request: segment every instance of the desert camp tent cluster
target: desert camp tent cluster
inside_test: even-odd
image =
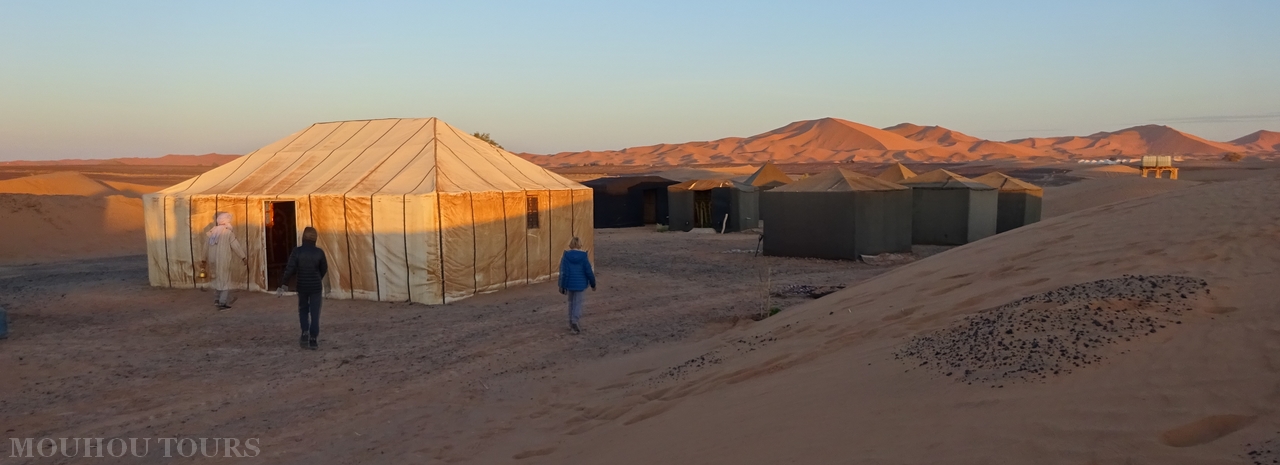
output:
[[[219,210],[234,214],[236,232],[249,253],[247,264],[234,279],[240,289],[259,290],[274,289],[279,259],[297,244],[302,228],[314,225],[320,232],[318,244],[329,256],[328,297],[441,304],[481,293],[548,279],[558,274],[559,254],[576,235],[589,253],[593,250],[592,190],[475,138],[435,118],[367,120],[319,123],[182,183],[143,198],[150,284],[165,287],[204,287],[196,271],[205,253],[204,233]]]
[[[942,169],[918,175],[900,164],[894,164],[874,178],[839,168],[761,193],[761,215],[770,218],[764,223],[763,250],[766,255],[846,259],[889,252],[910,252],[912,244],[961,245],[1001,232],[1038,221],[1042,189],[996,172],[983,176],[982,183]]]

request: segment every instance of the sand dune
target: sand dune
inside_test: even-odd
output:
[[[0,194],[64,195],[87,196],[120,195],[120,191],[102,182],[97,181],[75,172],[56,172],[0,181]]]
[[[478,463],[829,463],[834,461],[887,464],[946,463],[1238,463],[1247,452],[1277,442],[1280,419],[1274,412],[1277,341],[1280,319],[1276,312],[1280,227],[1280,178],[1271,173],[1264,178],[1191,186],[1160,195],[1065,214],[923,259],[829,296],[706,342],[630,358],[627,365],[585,369],[574,378],[589,401],[569,396],[531,416],[538,426],[488,450]],[[1097,183],[1143,181],[1117,178],[1086,181]],[[972,345],[976,336],[990,344]]]
[[[0,198],[0,213],[4,218],[0,225],[0,263],[22,263],[137,254],[146,253],[141,199],[116,195],[100,196],[4,194]]]
[[[1231,143],[1244,148],[1250,151],[1280,151],[1280,132],[1261,130],[1232,141]]]
[[[1042,205],[1042,218],[1049,218],[1081,210],[1124,201],[1159,195],[1200,184],[1196,181],[1143,178],[1135,176],[1123,176],[1119,177],[1101,177],[1078,182],[1063,186],[1046,188]]]
[[[1045,150],[1055,150],[1087,157],[1099,157],[1125,155],[1138,155],[1151,153],[1162,154],[1220,154],[1230,152],[1246,151],[1241,147],[1230,143],[1214,142],[1161,125],[1142,125],[1111,132],[1101,132],[1085,137],[1074,136],[1050,138],[1032,138],[1009,141],[1014,144]]]
[[[104,184],[126,195],[140,196],[161,190],[169,186],[156,186],[116,181],[100,181]]]
[[[1269,152],[1278,150],[1266,144],[1280,143],[1264,132],[1242,138],[1254,142],[1244,145],[1210,141],[1165,126],[1147,125],[1082,137],[1077,136],[1021,139],[1007,142],[985,140],[942,127],[902,123],[882,130],[834,117],[795,122],[778,129],[749,137],[731,137],[712,141],[677,144],[662,144],[609,151],[564,152],[552,155],[519,154],[524,158],[544,166],[611,165],[668,165],[734,163],[823,163],[852,161],[882,163],[899,161],[963,163],[977,161],[1019,160],[1044,162],[1048,161],[1161,153],[1212,155],[1233,152]]]
[[[215,166],[224,164],[235,159],[241,155],[209,153],[202,155],[187,155],[171,154],[158,157],[134,157],[103,159],[72,159],[29,161],[24,160],[0,162],[0,166],[59,165],[137,165],[160,166]]]

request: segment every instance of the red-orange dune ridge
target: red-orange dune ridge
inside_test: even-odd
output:
[[[1244,148],[1250,151],[1273,151],[1280,152],[1280,132],[1261,130],[1256,132],[1232,141],[1231,143]]]
[[[1005,142],[986,140],[938,126],[921,126],[905,122],[882,130],[835,117],[795,122],[775,130],[744,138],[730,137],[712,141],[654,145],[607,151],[564,152],[549,156],[521,154],[524,158],[544,166],[566,166],[599,164],[618,165],[666,165],[732,163],[799,163],[852,161],[885,163],[897,161],[932,162],[963,162],[996,160],[1061,161],[1066,159],[1129,156],[1151,153],[1194,155],[1216,155],[1234,152],[1280,152],[1280,134],[1261,131],[1229,143],[1211,141],[1164,126],[1154,125],[1138,126],[1114,132],[1102,132],[1082,137],[1029,138]]]
[[[1150,153],[1213,154],[1244,151],[1242,147],[1230,143],[1214,142],[1161,125],[1143,125],[1112,132],[1101,132],[1084,137],[1031,138],[1012,141],[1012,143],[1033,148],[1053,150],[1089,157],[1096,157],[1122,155],[1138,155]]]

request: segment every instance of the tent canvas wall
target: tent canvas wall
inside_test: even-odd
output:
[[[1019,227],[1037,222],[1041,219],[1043,189],[1038,186],[1008,176],[998,172],[993,172],[974,179],[974,180],[998,189],[997,233],[1008,231]]]
[[[763,251],[765,255],[838,259],[858,259],[860,255],[872,255],[889,252],[910,252],[912,244],[912,193],[910,188],[838,168],[761,193],[761,213],[770,219],[764,223]]]
[[[668,191],[670,226],[671,230],[689,231],[695,228],[713,228],[718,232],[734,232],[757,227],[759,223],[759,192],[752,186],[728,180],[693,180],[669,186]],[[727,214],[727,227],[725,220]]]
[[[584,182],[584,185],[593,189],[594,209],[594,228],[615,228],[643,226],[647,224],[668,224],[668,212],[669,204],[667,187],[679,182],[655,176],[630,176],[624,177],[600,178]]]
[[[979,240],[996,233],[998,191],[994,188],[945,170],[937,170],[904,180],[899,183],[911,188],[913,197],[913,244],[950,245],[960,245]]]
[[[303,227],[315,226],[328,259],[327,298],[443,303],[501,289],[549,279],[558,274],[559,256],[574,235],[581,238],[588,253],[593,250],[592,190],[484,142],[434,118],[369,120],[319,123],[187,181],[144,197],[149,277],[153,286],[184,288],[208,287],[196,278],[196,268],[205,255],[205,235],[217,211],[232,212],[235,217],[235,231],[248,253],[247,266],[238,267],[233,276],[237,288],[261,291],[270,289],[267,269],[274,269],[268,249],[298,245],[270,243],[280,237],[300,240]],[[279,212],[294,211],[292,220]]]

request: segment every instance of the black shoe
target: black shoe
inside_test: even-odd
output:
[[[307,348],[310,350],[318,350],[319,346],[318,345],[318,340],[315,338],[309,338],[308,344]]]
[[[572,334],[576,334],[574,335],[580,334],[581,331],[579,325],[575,323],[570,323],[570,327]]]
[[[309,337],[309,333],[302,333],[300,339],[300,347],[304,349],[308,348]]]

